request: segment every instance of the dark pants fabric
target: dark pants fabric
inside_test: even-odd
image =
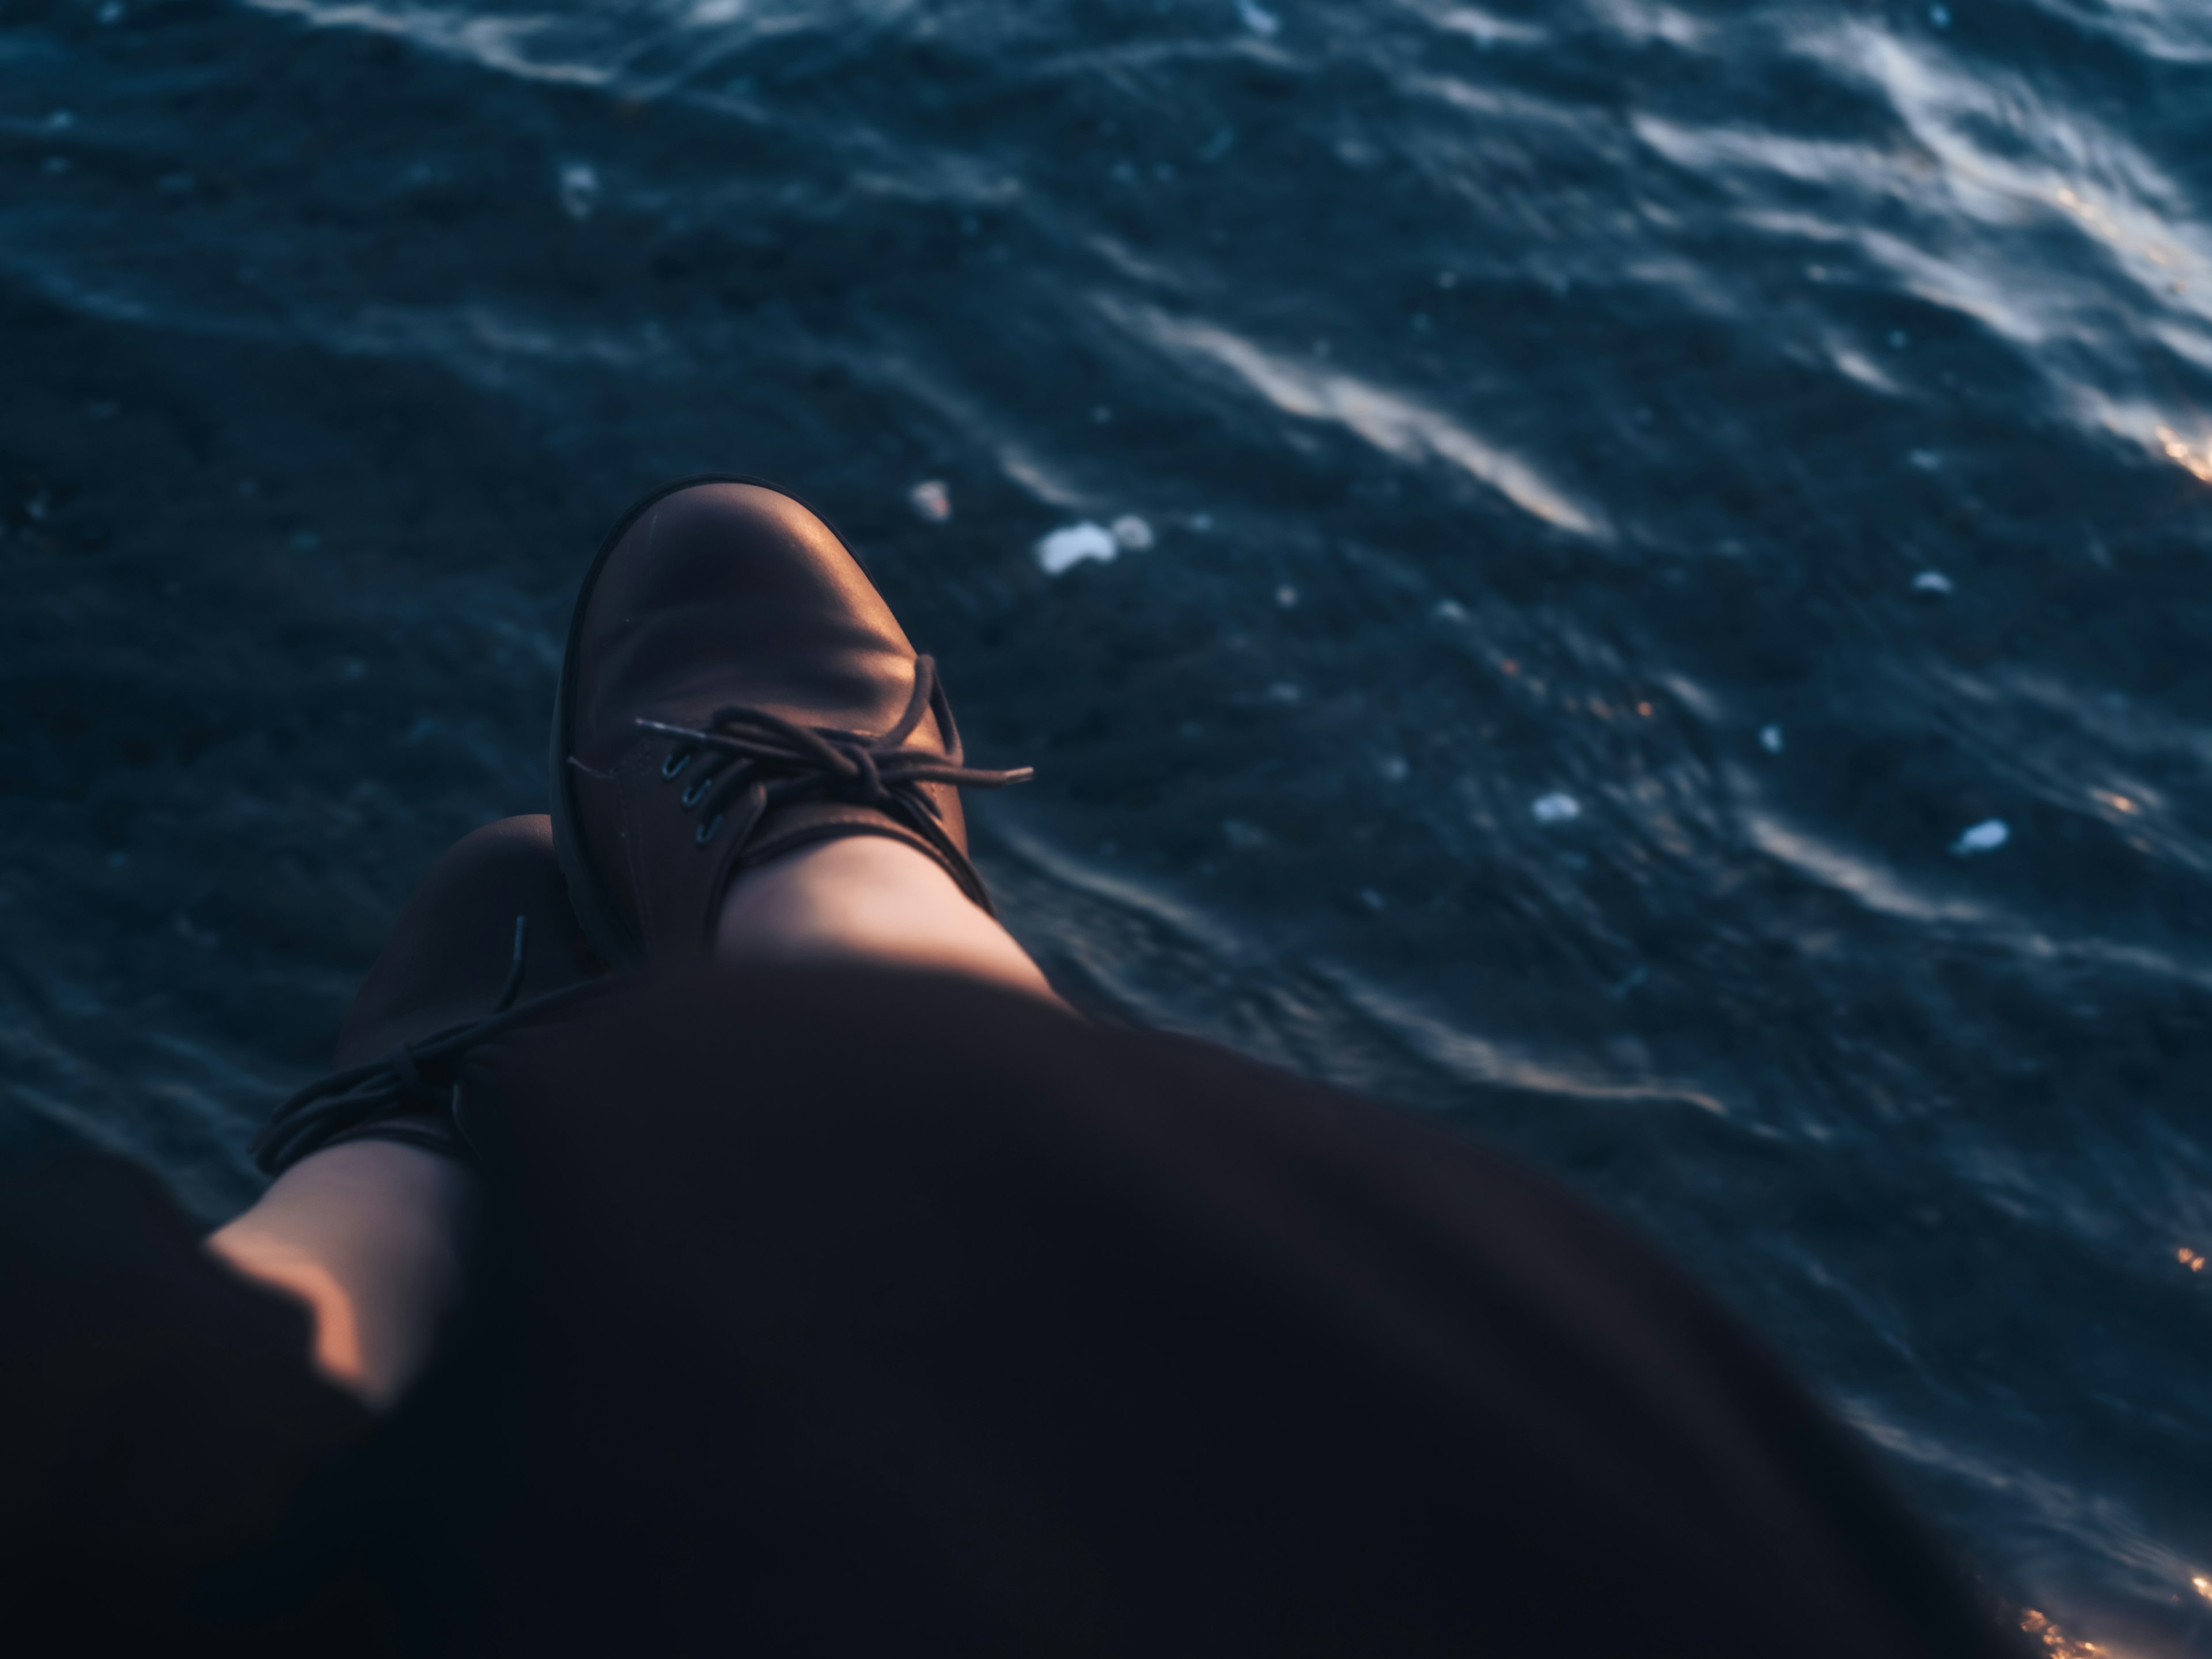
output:
[[[1042,1006],[949,979],[828,969],[692,975],[605,988],[514,1032],[471,1062],[465,1117],[501,1194],[471,1322],[436,1376],[374,1433],[337,1432],[291,1522],[210,1583],[234,1617],[247,1588],[312,1612],[365,1574],[389,1598],[396,1643],[425,1652],[1793,1656],[1978,1656],[2013,1650],[1850,1441],[1765,1352],[1653,1251],[1528,1171],[1431,1125],[1178,1040],[1094,1028]]]

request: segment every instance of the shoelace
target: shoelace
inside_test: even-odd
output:
[[[829,797],[893,812],[937,848],[956,871],[967,869],[967,860],[942,827],[925,783],[994,789],[1030,780],[1032,768],[993,770],[969,767],[932,657],[917,657],[914,688],[905,711],[891,729],[877,736],[800,725],[764,710],[736,705],[718,708],[702,729],[640,718],[638,726],[671,738],[678,744],[662,765],[662,777],[673,782],[702,754],[708,757],[680,798],[682,807],[701,815],[695,841],[702,849],[731,827],[739,852],[773,808],[810,797]],[[307,1086],[279,1106],[249,1148],[258,1169],[274,1175],[343,1133],[409,1103],[458,1115],[461,1086],[453,1070],[469,1051],[553,1001],[590,988],[593,981],[519,1005],[527,918],[517,916],[511,970],[490,1012],[400,1047],[382,1059],[336,1072]],[[906,745],[926,713],[934,714],[945,742],[944,752]]]
[[[661,766],[663,778],[674,782],[702,755],[707,757],[679,799],[684,810],[699,814],[695,842],[704,848],[727,827],[735,835],[739,853],[771,810],[800,799],[823,796],[896,812],[959,866],[967,864],[939,822],[938,809],[921,786],[931,783],[994,789],[1031,779],[1032,768],[993,770],[969,767],[932,657],[916,658],[914,688],[904,714],[889,732],[872,736],[828,727],[802,726],[767,711],[738,704],[717,708],[703,729],[640,718],[638,726],[675,740],[676,746]],[[933,714],[945,739],[945,752],[905,745],[926,714]]]
[[[496,1001],[488,1015],[454,1024],[415,1042],[404,1043],[383,1058],[335,1072],[306,1086],[279,1106],[248,1148],[256,1165],[264,1174],[276,1175],[337,1137],[373,1119],[410,1103],[458,1117],[461,1085],[451,1071],[467,1052],[544,1006],[597,984],[592,980],[520,1004],[517,1001],[524,980],[527,917],[517,915],[511,965]]]

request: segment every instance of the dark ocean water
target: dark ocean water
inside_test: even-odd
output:
[[[251,1199],[243,1141],[273,1101],[318,1069],[354,985],[416,875],[469,826],[542,805],[541,737],[570,589],[603,528],[636,492],[680,472],[738,469],[787,481],[839,524],[946,673],[980,757],[1038,766],[1033,788],[978,804],[983,860],[1015,927],[1079,998],[1393,1098],[1519,1151],[1666,1243],[1816,1381],[2003,1599],[2117,1655],[2211,1652],[2212,1202],[2212,8],[2197,0],[1964,0],[1928,4],[1394,0],[4,0],[0,62],[0,1142],[88,1139],[153,1163],[210,1219]],[[1073,550],[1113,553],[1047,574],[1041,538],[1087,523]],[[937,523],[909,495],[933,480],[952,510]]]

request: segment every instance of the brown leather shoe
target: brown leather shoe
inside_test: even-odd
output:
[[[576,913],[593,945],[613,963],[705,951],[728,886],[738,872],[804,845],[858,834],[891,837],[930,855],[988,912],[988,898],[968,857],[958,786],[1000,787],[1030,775],[969,769],[932,659],[918,654],[849,551],[820,519],[794,498],[748,479],[688,479],[648,497],[617,523],[585,578],[572,620],[556,713],[551,756],[556,844]]]
[[[446,1066],[448,1049],[459,1054],[487,1019],[518,1004],[586,982],[605,972],[574,916],[554,853],[550,820],[541,815],[507,818],[473,831],[443,854],[416,889],[358,993],[339,1036],[334,1059],[337,1071],[284,1103],[254,1146],[258,1164],[272,1175],[313,1152],[354,1139],[387,1139],[465,1156],[453,1119],[453,1084]]]

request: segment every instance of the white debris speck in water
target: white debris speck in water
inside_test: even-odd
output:
[[[941,524],[951,520],[953,511],[948,487],[943,481],[933,479],[916,483],[908,493],[908,503],[918,517],[928,523]]]
[[[1200,512],[1192,514],[1188,520],[1188,526],[1193,531],[1201,533],[1208,532],[1212,529],[1214,521],[1211,513]]]
[[[1947,6],[1939,3],[1930,6],[1929,15],[1931,25],[1939,29],[1948,29],[1952,20],[1951,14]]]
[[[1280,21],[1276,15],[1253,0],[1237,0],[1237,9],[1240,20],[1247,29],[1261,36],[1272,37],[1280,31]]]
[[[73,112],[64,108],[57,108],[46,117],[46,125],[49,131],[64,131],[71,128],[76,124]]]
[[[558,196],[562,210],[573,220],[580,223],[589,218],[598,207],[601,193],[601,184],[595,168],[588,163],[578,162],[565,165],[561,170],[558,184]]]
[[[1121,550],[1113,533],[1103,526],[1086,521],[1048,533],[1036,544],[1034,551],[1037,562],[1046,574],[1055,577],[1087,561],[1112,562]]]
[[[1279,607],[1286,610],[1293,609],[1298,605],[1300,599],[1299,590],[1294,585],[1284,584],[1278,586],[1274,593],[1275,601]]]
[[[1954,591],[1954,583],[1942,571],[1928,570],[1916,574],[1911,585],[1914,592],[1939,595],[1949,595]]]
[[[1992,818],[1976,824],[1963,831],[1951,847],[1950,851],[1954,856],[1968,857],[1993,852],[2005,846],[2010,838],[2010,830],[2003,820]]]
[[[1785,744],[1784,728],[1778,724],[1769,724],[1762,728],[1759,734],[1759,740],[1762,748],[1770,754],[1779,755],[1784,751]]]
[[[1531,815],[1539,824],[1553,825],[1574,821],[1580,817],[1582,810],[1578,801],[1572,795],[1561,792],[1553,792],[1539,798],[1531,805]]]
[[[1410,764],[1404,757],[1397,755],[1387,755],[1378,758],[1376,764],[1377,773],[1383,781],[1395,784],[1405,781],[1410,775]]]
[[[98,22],[104,26],[112,26],[122,21],[125,15],[125,7],[118,0],[106,0],[95,15]]]
[[[1282,707],[1294,707],[1302,702],[1304,696],[1302,689],[1293,682],[1281,681],[1269,684],[1264,695],[1267,702]]]
[[[1117,544],[1125,550],[1134,551],[1147,550],[1154,544],[1155,536],[1150,526],[1143,518],[1134,515],[1125,515],[1115,520],[1110,526],[1111,534]]]
[[[1384,896],[1375,889],[1364,887],[1357,890],[1358,901],[1370,912],[1379,914],[1386,908],[1388,902]]]
[[[1454,599],[1445,599],[1437,602],[1432,611],[1437,620],[1453,623],[1464,623],[1468,618],[1468,613],[1463,606]]]
[[[690,21],[696,27],[718,27],[733,22],[742,17],[747,7],[747,0],[700,0],[690,14]]]

